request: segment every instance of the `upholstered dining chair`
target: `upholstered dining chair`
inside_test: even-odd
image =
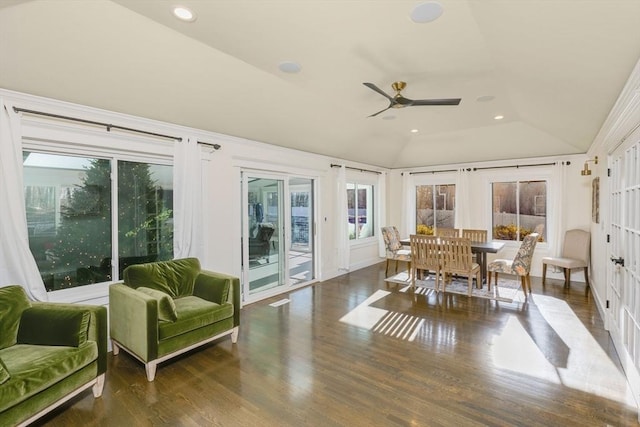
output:
[[[513,260],[497,259],[490,263],[487,268],[488,272],[488,278],[487,282],[489,291],[491,288],[491,281],[492,273],[495,273],[495,284],[497,287],[498,279],[498,273],[502,273],[520,276],[522,288],[526,299],[527,295],[527,287],[530,294],[531,292],[531,287],[529,274],[534,250],[539,237],[538,233],[531,233],[524,238],[520,247],[516,255]]]
[[[438,291],[442,265],[441,252],[439,244],[439,238],[435,236],[425,235],[410,235],[410,241],[412,257],[411,272],[411,283],[414,291],[416,287],[415,282],[418,275],[418,271],[431,271],[435,273],[435,290]]]
[[[547,265],[557,266],[563,269],[565,281],[565,286],[569,286],[570,282],[571,270],[577,268],[583,268],[586,283],[589,287],[589,280],[588,267],[590,259],[590,233],[580,229],[574,229],[566,231],[564,238],[561,257],[545,257],[542,259],[543,267],[542,284],[545,285]]]
[[[438,237],[460,237],[460,230],[456,228],[442,228],[438,227],[435,231],[435,235]]]
[[[442,237],[440,242],[442,265],[442,271],[445,278],[450,277],[455,274],[467,276],[468,280],[468,293],[470,297],[472,293],[473,278],[475,277],[477,281],[476,283],[480,284],[482,279],[480,265],[477,263],[473,262],[471,248],[471,241],[465,238],[455,237],[450,238]],[[446,290],[446,279],[443,283],[443,290]]]
[[[397,274],[398,266],[398,262],[401,261],[407,262],[407,267],[410,273],[411,271],[411,264],[412,258],[410,249],[403,249],[400,241],[401,239],[398,231],[395,226],[387,226],[381,228],[382,234],[386,248],[386,260],[385,277],[388,277],[389,261],[391,260],[395,260],[395,271]]]

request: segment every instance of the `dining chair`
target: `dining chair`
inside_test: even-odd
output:
[[[411,250],[407,249],[402,249],[401,239],[398,231],[395,226],[387,226],[381,228],[382,234],[386,248],[386,260],[385,277],[388,277],[389,260],[395,260],[395,271],[397,274],[398,266],[398,262],[401,261],[407,262],[407,268],[411,274],[411,260],[412,262]]]
[[[442,271],[445,278],[455,275],[460,275],[467,276],[468,280],[468,293],[470,297],[472,293],[473,278],[475,277],[478,285],[482,281],[481,273],[481,269],[479,264],[473,261],[471,249],[471,241],[466,238],[457,237],[447,238],[440,238],[440,243],[442,262]],[[443,284],[443,290],[446,290],[446,279]]]
[[[502,273],[520,276],[521,283],[526,299],[527,295],[527,287],[530,294],[531,292],[531,286],[529,274],[534,250],[539,237],[538,233],[531,233],[524,238],[518,251],[513,260],[501,259],[497,259],[491,262],[487,267],[488,273],[488,289],[491,290],[491,281],[492,273],[495,273],[495,284],[497,287],[498,279],[498,273]]]
[[[588,268],[590,257],[590,233],[580,229],[574,229],[566,231],[564,238],[561,257],[545,257],[542,259],[543,267],[542,284],[545,285],[547,265],[557,266],[563,269],[565,281],[565,286],[569,286],[570,283],[571,269],[579,268],[583,268],[586,284],[589,287],[589,279]]]
[[[469,239],[472,242],[480,242],[482,243],[487,242],[487,237],[488,233],[487,230],[479,229],[462,229],[461,233],[461,237]],[[477,254],[473,253],[473,258],[474,262],[477,262]]]
[[[418,274],[418,270],[423,271],[431,271],[435,273],[435,290],[438,291],[442,265],[441,258],[441,253],[439,245],[439,238],[435,236],[423,235],[410,235],[410,244],[412,256],[411,273],[411,279],[412,287],[415,291],[416,286],[415,282]]]
[[[460,230],[456,228],[441,228],[437,227],[435,231],[435,235],[438,237],[460,237]]]

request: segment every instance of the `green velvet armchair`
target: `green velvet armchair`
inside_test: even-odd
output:
[[[96,398],[102,394],[107,363],[107,311],[105,307],[74,304],[31,302],[21,286],[12,285],[0,288],[0,426],[27,425],[59,406],[68,400],[91,387]]]
[[[229,335],[233,343],[237,342],[240,319],[240,287],[238,277],[202,270],[196,257],[129,266],[124,272],[124,283],[112,284],[109,292],[110,330],[114,356],[122,349],[144,363],[148,381],[153,381],[159,363],[202,345]]]

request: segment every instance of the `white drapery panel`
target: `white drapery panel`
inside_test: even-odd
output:
[[[48,296],[37,266],[29,247],[24,191],[21,120],[19,114],[13,111],[13,106],[0,98],[0,198],[3,202],[2,222],[0,220],[0,286],[15,284],[21,285],[32,299],[40,301],[48,301]]]
[[[182,142],[175,142],[173,177],[174,193],[173,191],[174,207],[173,217],[174,223],[174,258],[196,257],[202,258],[204,251],[202,232],[203,221],[202,214],[203,209],[202,172],[202,167],[200,151],[196,138],[183,138]]]
[[[551,238],[550,247],[550,253],[557,257],[561,256],[562,246],[565,232],[564,211],[564,195],[567,178],[566,175],[566,167],[564,162],[557,161],[552,167],[552,171],[550,187],[552,190],[550,205],[552,209],[553,220],[547,234],[547,239]],[[557,272],[562,270],[556,266],[552,269]]]
[[[472,208],[470,198],[470,172],[460,167],[457,171],[455,187],[456,198],[454,222],[456,228],[463,229],[471,228],[471,214]]]
[[[336,186],[336,197],[335,214],[336,224],[335,228],[336,232],[337,262],[337,266],[339,270],[344,270],[348,271],[350,267],[350,253],[348,227],[348,206],[346,182],[346,167],[343,165],[337,169],[335,174]]]
[[[408,172],[404,172],[402,175],[402,200],[401,204],[402,210],[400,229],[400,236],[408,236],[415,233],[415,226],[416,208],[415,203],[416,195],[415,184],[412,175]]]
[[[379,255],[381,257],[386,257],[386,246],[380,230],[382,225],[387,223],[386,214],[386,205],[387,201],[386,190],[386,180],[387,174],[383,172],[378,175],[378,180],[377,184],[379,197],[376,203],[378,212],[377,215],[377,224],[375,233],[378,237]]]

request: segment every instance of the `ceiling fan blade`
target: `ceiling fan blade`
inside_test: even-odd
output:
[[[391,105],[388,105],[390,106],[386,108],[367,117],[374,117],[383,112],[391,108]]]
[[[375,85],[375,84],[366,82],[362,84],[382,95],[391,101],[392,101],[393,98],[391,97],[379,88]]]
[[[450,99],[432,99],[416,100],[412,101],[412,106],[429,105],[437,106],[438,105],[459,105],[461,98],[452,98]]]

